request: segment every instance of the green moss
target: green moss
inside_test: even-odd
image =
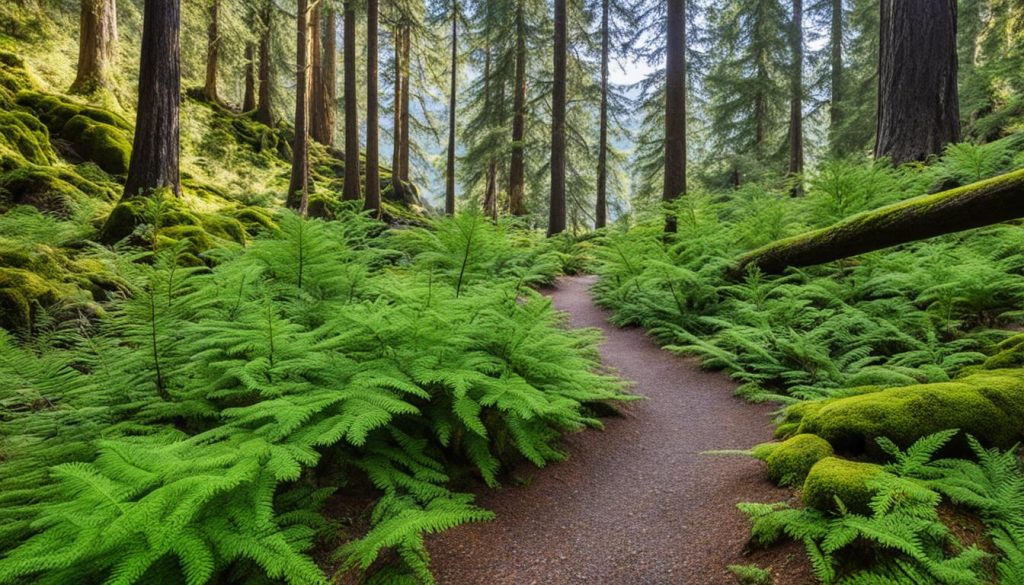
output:
[[[11,288],[0,287],[0,327],[11,330],[15,330],[25,328],[31,323],[32,317],[31,305],[28,300],[19,290]]]
[[[853,452],[861,452],[875,448],[875,439],[884,435],[905,449],[920,438],[942,430],[957,428],[973,435],[987,445],[1007,448],[1024,437],[1024,428],[1020,423],[1024,418],[1024,370],[997,370],[974,374],[955,381],[893,388],[865,394],[800,405],[787,416],[787,422],[795,422],[790,416],[800,417],[800,433],[813,433],[829,441],[836,449]]]
[[[237,219],[223,215],[217,214],[208,214],[200,217],[202,227],[211,235],[238,243],[245,244],[247,237],[246,227]]]
[[[197,256],[204,251],[214,247],[214,243],[210,236],[202,227],[187,225],[179,225],[160,229],[160,236],[169,240],[176,244],[181,241],[188,240],[187,252]],[[158,248],[163,247],[166,243],[162,244],[158,240]]]
[[[994,349],[995,353],[983,363],[983,368],[988,369],[993,369],[1016,368],[1024,367],[1024,334],[1020,334],[1011,337],[997,344]]]
[[[870,512],[870,502],[876,491],[868,486],[868,482],[878,477],[885,472],[880,465],[850,461],[834,457],[827,457],[817,462],[810,470],[803,485],[802,498],[805,506],[824,511],[834,511],[838,509],[837,498],[850,511],[865,514]]]
[[[36,304],[45,306],[57,302],[62,296],[62,292],[45,279],[34,273],[25,269],[0,267],[0,291],[4,291],[0,298],[0,305],[5,309],[0,318],[0,325],[12,329],[20,328],[30,324],[33,313],[32,309]]]
[[[31,205],[42,211],[52,212],[64,216],[68,215],[69,208],[76,202],[84,199],[89,196],[75,185],[64,179],[69,178],[52,167],[32,166],[19,167],[14,170],[0,174],[0,203],[7,207],[20,204]]]
[[[277,226],[270,212],[264,208],[250,206],[228,211],[226,213],[241,222],[246,228],[249,233],[254,233],[263,230],[274,230]]]
[[[94,162],[106,172],[117,175],[127,174],[131,153],[131,143],[125,131],[109,124],[101,123],[80,113],[71,118],[62,129],[61,137],[69,141],[82,158]]]
[[[22,158],[29,163],[41,165],[52,164],[56,161],[56,155],[50,143],[47,128],[36,118],[24,112],[14,111],[0,111],[0,149]]]
[[[803,482],[812,466],[821,460],[834,454],[830,443],[815,435],[807,434],[799,434],[781,443],[767,443],[756,447],[753,451],[754,456],[765,461],[768,478],[780,486],[793,485]]]
[[[34,85],[29,76],[23,60],[20,56],[6,52],[0,52],[0,106],[7,110],[13,109],[16,102],[16,97],[19,92],[32,89]]]

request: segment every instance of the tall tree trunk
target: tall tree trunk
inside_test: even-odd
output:
[[[752,266],[766,273],[781,273],[788,267],[810,266],[945,234],[981,227],[1024,217],[1024,170],[948,191],[907,200],[846,219],[830,227],[776,242],[742,256],[730,271],[731,278],[742,278]]]
[[[309,13],[309,35],[308,40],[310,64],[309,69],[309,109],[308,114],[309,134],[311,139],[324,144],[324,125],[327,107],[324,93],[323,76],[323,48],[321,38],[322,34],[321,7],[324,0],[310,0]]]
[[[345,109],[345,174],[343,196],[343,200],[354,201],[361,199],[358,108],[356,69],[356,21],[355,8],[351,0],[345,2],[344,27],[344,87]]]
[[[458,67],[458,23],[459,7],[458,0],[453,0],[452,9],[452,36],[451,59],[450,63],[451,69],[449,105],[449,128],[446,179],[445,213],[450,216],[455,214],[455,200],[456,192],[455,174],[456,152],[456,119]]]
[[[259,62],[258,77],[259,81],[258,100],[255,119],[268,126],[274,126],[272,101],[273,89],[273,72],[271,51],[273,7],[272,0],[263,0],[260,17],[259,40]]]
[[[205,79],[203,94],[206,100],[217,103],[219,99],[217,88],[217,74],[221,43],[219,28],[219,22],[220,0],[210,0],[208,16],[209,16],[207,43],[207,55]]]
[[[366,158],[366,188],[364,204],[364,209],[372,211],[375,217],[379,217],[381,204],[380,197],[379,164],[379,97],[378,93],[379,74],[378,57],[379,45],[379,0],[367,0],[367,119]]]
[[[497,199],[498,195],[497,180],[497,161],[492,157],[488,162],[486,172],[485,189],[483,203],[483,210],[486,215],[496,221],[497,217]],[[492,47],[488,38],[487,42],[484,72],[484,108],[488,126],[493,125],[493,103],[491,78],[492,60]]]
[[[526,76],[527,55],[525,18],[522,0],[517,2],[515,31],[516,37],[513,109],[513,125],[511,159],[509,181],[509,201],[510,213],[515,216],[522,216],[528,214],[525,199],[525,119],[527,83]]]
[[[958,71],[957,36],[957,0],[881,0],[881,15],[880,68],[876,157],[889,157],[896,164],[923,160],[942,151],[945,146],[960,139],[959,103],[957,81]]]
[[[794,196],[799,196],[803,192],[801,176],[804,169],[803,106],[803,74],[804,60],[802,24],[803,20],[803,0],[793,0],[792,10],[793,18],[790,28],[790,42],[792,54],[790,91],[791,95],[789,133],[789,175],[795,182],[790,193]]]
[[[838,144],[840,129],[843,123],[844,90],[843,85],[843,74],[844,60],[843,55],[844,17],[843,0],[831,0],[830,94],[830,116],[829,131],[830,147],[833,154],[842,154],[842,145]]]
[[[566,0],[554,0],[554,78],[552,94],[552,129],[550,210],[548,232],[549,236],[558,234],[564,231],[566,226],[566,101],[567,75],[567,13]]]
[[[308,154],[309,126],[307,114],[309,98],[308,53],[309,43],[308,39],[309,29],[308,23],[309,11],[308,0],[298,0],[297,13],[296,60],[296,101],[294,127],[295,136],[293,148],[293,160],[286,206],[297,211],[303,216],[307,215],[309,199],[309,169]]]
[[[110,86],[110,71],[116,60],[117,29],[116,0],[81,0],[79,48],[77,75],[69,91],[73,93],[89,93],[98,88]]]
[[[122,200],[148,195],[155,189],[168,188],[176,195],[180,195],[179,156],[180,62],[180,0],[145,0],[139,79],[139,94],[134,138],[129,168]],[[109,243],[119,240],[130,234],[134,226],[108,220],[101,233],[101,241]]]
[[[314,54],[311,129],[312,138],[322,144],[333,147],[335,139],[335,111],[337,99],[336,89],[337,83],[337,53],[336,36],[337,30],[336,13],[329,6],[325,6],[326,14],[315,22],[323,22],[322,30],[318,23],[312,34],[313,38]]]
[[[410,178],[410,146],[411,142],[410,129],[410,82],[411,60],[411,29],[407,26],[402,38],[402,62],[403,66],[401,70],[402,80],[401,98],[402,102],[401,115],[401,123],[402,127],[401,136],[401,170],[400,175],[402,180],[408,182]]]
[[[599,132],[596,205],[595,216],[595,228],[600,229],[605,227],[607,223],[607,188],[608,112],[610,37],[609,22],[610,0],[602,0],[601,39],[601,98]]]
[[[396,25],[393,36],[394,50],[394,86],[393,131],[392,180],[391,180],[393,196],[396,200],[400,201],[404,199],[404,186],[401,179],[402,153],[402,138],[401,134],[402,126],[402,98],[402,77],[401,72],[402,66],[402,29],[401,25]]]
[[[667,16],[666,79],[665,142],[663,201],[671,203],[687,191],[686,169],[686,119],[687,111],[686,98],[686,44],[686,0],[668,0]],[[666,217],[665,232],[674,233],[677,228],[675,215],[669,212]]]
[[[246,45],[244,55],[245,62],[244,79],[245,86],[242,107],[242,112],[252,112],[256,107],[256,84],[255,65],[254,61],[255,57],[255,46],[249,41]]]

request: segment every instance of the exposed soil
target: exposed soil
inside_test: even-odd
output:
[[[522,485],[482,493],[478,503],[497,513],[496,521],[458,527],[431,539],[432,566],[441,585],[681,585],[735,584],[726,565],[755,563],[774,571],[778,585],[811,584],[799,546],[747,554],[748,521],[734,506],[741,501],[781,501],[792,495],[768,483],[758,462],[742,458],[723,458],[701,454],[708,450],[749,447],[772,438],[767,406],[747,403],[733,396],[735,385],[722,375],[702,371],[695,361],[681,359],[663,351],[639,329],[619,329],[607,323],[606,313],[594,305],[588,290],[595,281],[593,277],[563,278],[551,296],[556,307],[569,313],[572,326],[602,328],[607,339],[600,349],[605,363],[634,384],[633,391],[648,398],[624,407],[624,417],[605,419],[606,430],[581,432],[565,439],[569,460],[538,471],[528,471]]]

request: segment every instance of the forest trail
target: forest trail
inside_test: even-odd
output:
[[[700,454],[713,449],[744,448],[772,439],[767,406],[749,404],[732,395],[736,385],[720,374],[703,372],[695,361],[678,358],[660,349],[640,328],[620,329],[606,322],[607,313],[596,306],[588,293],[596,277],[562,278],[550,296],[558,309],[569,313],[572,327],[598,327],[606,337],[600,349],[605,364],[633,383],[632,391],[648,398],[625,406],[625,417],[605,419],[606,430],[577,433],[566,438],[569,460],[530,473],[525,483],[482,494],[478,503],[498,514],[494,522],[460,526],[431,539],[432,566],[441,585],[707,585],[736,583],[726,568],[727,564],[753,562],[741,556],[748,534],[748,521],[734,506],[741,501],[780,501],[789,495],[765,481],[759,462],[742,458],[722,458]],[[777,550],[772,563],[779,583],[790,585],[806,582],[794,548],[780,558]]]

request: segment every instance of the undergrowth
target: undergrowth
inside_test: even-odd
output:
[[[207,583],[252,582],[325,583],[329,579],[307,553],[314,544],[338,545],[343,568],[364,573],[385,550],[400,560],[376,579],[432,583],[424,535],[493,516],[456,488],[467,472],[497,486],[502,470],[522,459],[539,466],[565,457],[558,445],[561,434],[600,425],[588,403],[625,398],[621,382],[596,372],[598,333],[566,329],[563,317],[529,286],[551,279],[559,255],[471,212],[426,227],[381,234],[382,226],[353,213],[336,222],[307,221],[286,213],[278,218],[279,230],[242,247],[206,251],[204,265],[183,268],[177,257],[189,253],[187,241],[161,250],[123,250],[112,262],[126,289],[101,317],[55,320],[26,342],[0,333],[0,519],[0,583]],[[345,544],[319,513],[326,499],[356,476],[365,476],[380,493],[368,534]]]

